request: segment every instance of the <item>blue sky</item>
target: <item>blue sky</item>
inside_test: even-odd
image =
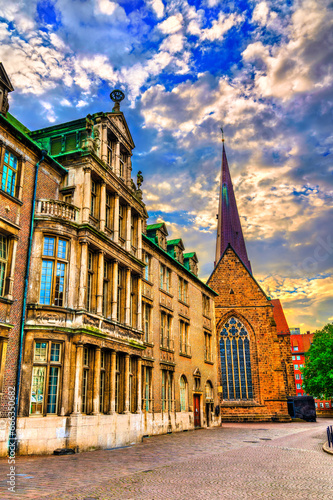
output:
[[[207,278],[211,271],[214,259],[218,185],[221,156],[220,127],[224,127],[226,148],[250,260],[255,275],[269,295],[282,298],[290,326],[300,326],[302,331],[316,329],[333,319],[333,206],[333,133],[332,129],[333,107],[332,85],[333,75],[333,3],[328,1],[314,0],[295,1],[161,0],[132,1],[88,0],[0,1],[0,57],[16,90],[10,97],[10,111],[29,128],[34,129],[84,116],[89,113],[111,110],[110,91],[119,87],[127,94],[122,106],[136,145],[133,160],[133,173],[142,170],[144,177],[144,198],[153,222],[162,218],[167,222],[170,237],[182,236],[187,251],[196,250],[199,257],[201,278]]]

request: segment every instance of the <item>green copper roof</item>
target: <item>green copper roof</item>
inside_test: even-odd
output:
[[[193,257],[197,255],[196,254],[195,252],[191,252],[189,253],[184,253],[183,255],[184,259],[188,259]]]
[[[17,135],[17,139],[26,141],[30,147],[32,146],[36,151],[36,148],[40,154],[43,148],[27,134],[31,133],[27,127],[26,127],[13,116],[8,112],[6,117],[0,114],[0,118],[6,122],[14,130]],[[50,162],[53,167],[57,168],[63,174],[67,172],[67,170],[49,154],[46,157]]]
[[[167,242],[167,246],[173,246],[177,245],[181,242],[182,242],[181,238],[177,238],[179,239],[170,240]]]
[[[159,223],[147,225],[147,231],[158,229],[165,225],[165,223],[163,222],[161,223]]]
[[[217,296],[219,294],[216,292],[206,284],[197,276],[193,273],[185,266],[167,252],[160,247],[153,239],[146,236],[146,235],[142,234],[143,240],[150,243],[151,244],[161,253],[165,256],[166,256],[175,264],[188,274],[190,277],[203,286],[215,295]]]
[[[7,116],[6,116],[8,120],[16,129],[25,134],[29,134],[30,132],[31,131],[20,122],[14,116],[9,113],[7,113]]]

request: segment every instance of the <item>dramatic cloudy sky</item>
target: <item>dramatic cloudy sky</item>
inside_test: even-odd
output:
[[[201,277],[206,279],[211,272],[214,256],[218,185],[221,156],[220,125],[224,128],[227,152],[249,255],[255,275],[269,295],[282,298],[290,326],[300,326],[302,331],[315,329],[333,319],[333,206],[333,131],[332,127],[333,109],[332,89],[333,71],[333,3],[328,0],[266,0],[262,1],[196,0],[22,0],[0,0],[0,58],[4,64],[16,90],[11,96],[11,112],[32,129],[111,109],[110,90],[119,87],[125,91],[127,99],[121,104],[136,143],[133,161],[134,173],[142,169],[145,178],[144,195],[152,222],[162,218],[167,221],[170,236],[182,236],[187,251],[195,249],[199,257]]]

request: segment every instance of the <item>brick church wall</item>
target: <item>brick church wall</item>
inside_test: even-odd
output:
[[[212,274],[208,282],[209,286],[219,294],[215,301],[217,333],[217,349],[219,353],[220,332],[227,320],[232,316],[238,318],[245,326],[249,334],[250,342],[251,364],[253,391],[253,401],[226,401],[221,394],[222,420],[268,420],[275,419],[289,421],[286,398],[291,389],[286,382],[284,363],[288,366],[287,371],[290,378],[290,366],[291,360],[287,354],[288,342],[284,345],[278,337],[275,321],[273,315],[273,306],[260,287],[247,270],[232,248],[228,247]],[[221,361],[219,357],[219,378],[222,385]]]

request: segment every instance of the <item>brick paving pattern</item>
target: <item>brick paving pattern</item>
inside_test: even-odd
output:
[[[317,423],[296,422],[289,424],[267,423],[245,424],[224,424],[222,428],[207,429],[147,438],[139,445],[120,449],[99,451],[68,456],[17,457],[17,480],[16,495],[7,491],[6,478],[8,467],[6,460],[0,460],[0,499],[86,500],[131,499],[141,500],[190,499],[272,499],[331,500],[333,496],[333,456],[322,451],[327,425],[333,421],[320,419]]]

